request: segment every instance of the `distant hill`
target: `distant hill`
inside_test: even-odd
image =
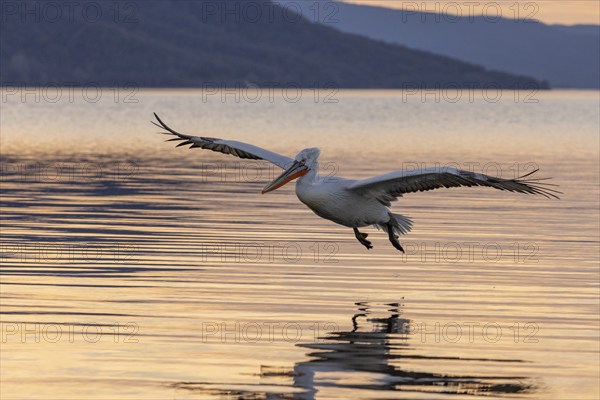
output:
[[[91,83],[106,86],[134,84],[140,87],[202,87],[208,85],[244,85],[279,86],[290,83],[305,87],[337,86],[343,88],[400,88],[408,83],[430,87],[453,85],[465,87],[495,85],[504,88],[537,86],[545,89],[546,84],[528,77],[493,71],[479,66],[437,55],[342,32],[327,26],[314,23],[276,5],[263,2],[252,2],[254,9],[247,9],[247,2],[183,1],[165,0],[137,2],[126,1],[92,2],[93,6],[86,8],[86,2],[49,2],[62,7],[60,19],[47,2],[19,1],[20,9],[4,7],[0,29],[0,85],[87,85]],[[65,4],[74,4],[74,12],[70,13]]]
[[[548,81],[552,87],[571,88],[600,88],[600,25],[578,25],[574,26],[548,25],[535,21],[516,21],[502,18],[493,23],[481,16],[471,19],[467,16],[446,18],[441,14],[416,12],[342,3],[337,3],[338,10],[333,10],[331,0],[322,4],[320,13],[314,13],[316,0],[308,2],[299,2],[307,15],[318,16],[319,22],[344,32],[360,34],[372,38],[444,55],[498,70],[525,75]]]

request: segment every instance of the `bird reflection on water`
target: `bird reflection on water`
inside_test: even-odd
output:
[[[223,385],[183,382],[173,385],[177,389],[181,389],[233,399],[297,399],[308,400],[318,398],[318,391],[330,388],[356,393],[362,391],[384,391],[393,392],[483,396],[489,395],[499,397],[530,393],[534,390],[533,384],[527,383],[527,378],[516,376],[454,375],[431,372],[419,372],[402,369],[399,363],[404,359],[443,361],[449,360],[497,363],[519,363],[524,361],[451,357],[436,357],[417,355],[410,352],[411,320],[401,317],[401,303],[377,304],[358,302],[358,311],[352,318],[352,329],[348,331],[331,332],[319,342],[297,345],[311,350],[307,355],[311,360],[296,363],[293,370],[262,365],[260,374],[261,382],[253,389],[226,389]],[[298,389],[293,394],[281,389]],[[385,310],[384,316],[380,316],[382,305]]]

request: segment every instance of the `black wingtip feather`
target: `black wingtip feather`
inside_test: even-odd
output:
[[[563,194],[563,193],[550,187],[558,187],[558,185],[540,181],[546,181],[552,178],[536,178],[530,177],[539,171],[539,168],[536,168],[535,170],[515,179],[511,180],[507,180],[504,182],[513,182],[522,185],[526,186],[529,190],[526,192],[535,195],[541,195],[547,198],[561,199],[557,194]]]
[[[182,136],[184,137],[188,135],[183,135],[177,132],[172,129],[161,120],[159,116],[155,113],[154,114],[154,115],[156,118],[160,125],[159,125],[152,121],[153,124],[161,128],[166,130],[171,133],[178,136]]]
[[[190,144],[193,144],[194,142],[190,140],[186,140],[182,142],[177,145],[176,147],[179,147]]]
[[[539,171],[539,168],[537,168],[537,169],[518,178],[516,178],[520,180],[522,179],[530,176],[534,174]]]

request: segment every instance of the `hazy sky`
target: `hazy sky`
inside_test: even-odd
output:
[[[544,0],[540,1],[508,0],[343,0],[349,2],[393,8],[418,8],[423,11],[435,11],[436,7],[440,11],[452,14],[461,14],[467,16],[471,12],[478,15],[485,14],[493,18],[498,12],[495,10],[500,10],[502,16],[508,18],[515,18],[517,12],[522,19],[528,17],[548,23],[573,24],[600,24],[600,1],[596,0]]]

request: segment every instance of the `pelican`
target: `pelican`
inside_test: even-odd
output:
[[[390,212],[391,202],[406,194],[442,188],[484,186],[506,191],[543,196],[557,199],[560,192],[550,187],[557,186],[542,181],[550,178],[535,178],[531,177],[537,170],[515,179],[505,179],[448,167],[437,167],[412,170],[400,170],[362,180],[322,177],[318,173],[318,161],[321,151],[317,148],[307,148],[299,152],[293,159],[247,143],[208,137],[187,135],[175,131],[168,126],[154,112],[157,122],[151,122],[162,129],[160,133],[175,136],[165,141],[180,141],[176,147],[188,145],[192,148],[200,148],[231,155],[244,159],[261,160],[268,161],[285,171],[262,189],[262,194],[273,191],[292,181],[297,179],[295,191],[298,199],[319,216],[349,228],[353,229],[356,239],[369,250],[373,248],[372,243],[367,239],[368,234],[360,232],[358,228],[373,226],[386,232],[391,243],[396,249],[404,253],[404,249],[399,241],[399,235],[408,233],[412,227],[412,220],[405,216]]]

